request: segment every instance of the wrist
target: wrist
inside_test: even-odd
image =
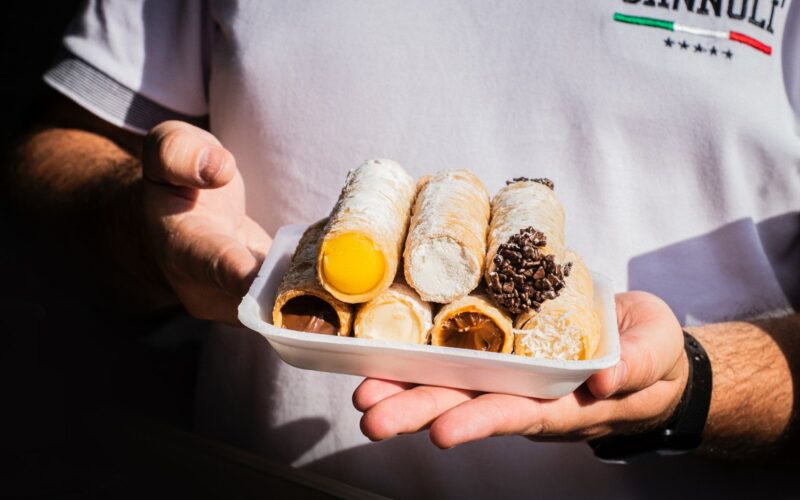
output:
[[[666,455],[681,454],[697,449],[700,445],[710,406],[712,385],[711,368],[707,354],[700,343],[692,336],[684,331],[684,356],[686,364],[686,382],[678,386],[683,386],[678,403],[671,410],[662,412],[663,422],[647,431],[624,435],[610,435],[589,442],[597,457],[605,461],[626,463],[639,460],[652,455]]]

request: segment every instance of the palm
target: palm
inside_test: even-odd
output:
[[[145,185],[145,196],[149,225],[160,237],[153,238],[165,277],[180,300],[191,314],[197,317],[235,322],[235,305],[244,293],[256,270],[253,265],[253,259],[261,261],[269,247],[270,239],[262,228],[245,214],[244,182],[237,170],[231,181],[217,189],[197,190],[152,183]]]
[[[622,348],[622,360],[618,367],[596,374],[576,392],[556,400],[542,400],[502,394],[481,393],[440,387],[421,386],[371,379],[364,381],[354,394],[354,405],[365,413],[362,419],[362,430],[371,439],[381,439],[430,427],[430,437],[435,444],[445,448],[494,435],[520,434],[541,440],[567,440],[582,439],[654,425],[668,417],[680,397],[686,378],[686,367],[680,326],[667,305],[652,295],[634,292],[617,295],[617,309]]]

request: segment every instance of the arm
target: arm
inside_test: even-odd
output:
[[[710,358],[713,374],[713,384],[711,406],[704,434],[704,441],[700,451],[707,454],[740,457],[778,453],[798,456],[794,441],[798,437],[795,423],[798,386],[800,379],[800,315],[794,314],[785,317],[749,322],[735,322],[714,324],[688,330],[703,344]]]
[[[127,310],[146,311],[182,302],[194,316],[235,322],[237,305],[269,244],[269,236],[244,213],[244,186],[231,154],[209,133],[181,122],[166,122],[156,127],[144,139],[107,124],[59,95],[50,107],[40,127],[19,143],[11,163],[9,186],[13,206],[26,227],[31,227],[42,247],[65,253],[71,265],[90,277]]]
[[[9,197],[22,227],[27,230],[43,250],[43,257],[56,259],[60,264],[80,269],[89,282],[115,294],[116,302],[129,304],[133,310],[163,306],[176,302],[152,261],[145,266],[142,216],[134,207],[141,204],[141,167],[139,159],[144,138],[108,124],[60,95],[51,94],[44,114],[37,127],[18,143],[9,166]],[[140,267],[143,272],[133,274],[127,270]]]
[[[438,446],[445,448],[494,435],[521,434],[536,440],[556,441],[589,439],[615,433],[634,433],[661,425],[673,414],[686,385],[687,365],[680,326],[666,304],[650,294],[634,292],[617,295],[618,322],[621,334],[622,360],[618,366],[596,374],[581,388],[571,395],[552,401],[498,394],[483,394],[446,388],[410,385],[371,379],[364,381],[354,394],[354,405],[363,412],[362,431],[372,439],[383,439],[429,427],[431,440]],[[746,323],[725,323],[691,329],[710,356],[714,378],[711,407],[701,452],[741,457],[775,452],[794,437],[795,430],[792,425],[795,380],[799,380],[800,344],[800,321],[797,314],[776,319]]]

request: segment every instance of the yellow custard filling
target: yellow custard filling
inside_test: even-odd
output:
[[[385,273],[386,264],[384,256],[370,239],[362,235],[354,233],[346,233],[326,241],[323,246],[322,265],[322,272],[326,281],[337,290],[345,294],[354,295],[365,293],[375,288],[381,281]]]

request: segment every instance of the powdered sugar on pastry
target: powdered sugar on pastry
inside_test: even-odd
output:
[[[515,354],[529,356],[570,360],[589,359],[593,356],[599,342],[600,328],[599,319],[594,308],[594,287],[588,270],[579,256],[570,250],[566,250],[565,255],[573,264],[571,273],[566,279],[566,285],[559,296],[552,300],[545,301],[538,312],[532,311],[519,315],[515,320]]]
[[[492,217],[489,229],[486,275],[489,281],[489,275],[494,269],[493,259],[499,246],[509,240],[510,237],[525,228],[530,227],[545,234],[548,241],[542,252],[546,254],[555,254],[557,259],[562,262],[565,248],[564,227],[564,212],[563,207],[551,188],[544,184],[531,180],[524,180],[511,183],[500,190],[492,200]]]
[[[331,213],[331,218],[326,233],[353,230],[361,227],[368,228],[382,239],[389,238],[401,231],[408,222],[407,217],[398,216],[408,212],[415,193],[415,181],[399,163],[385,159],[367,160],[360,166],[348,172],[347,178],[339,198]]]
[[[395,276],[410,216],[410,210],[416,191],[414,179],[396,162],[382,159],[368,161],[348,173],[347,179],[325,229],[317,267],[319,279],[327,291],[344,302],[353,303],[366,302],[388,288]]]
[[[489,196],[482,182],[468,170],[449,170],[421,179],[404,253],[406,279],[424,300],[442,303],[447,303],[466,295],[479,285],[485,261],[486,235],[490,212]]]

